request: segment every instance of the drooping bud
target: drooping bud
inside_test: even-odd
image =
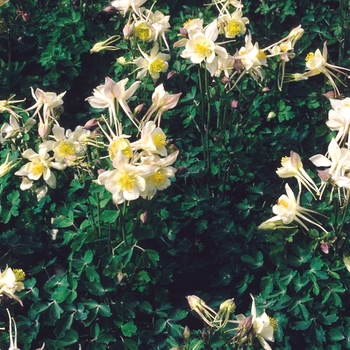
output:
[[[323,253],[328,254],[329,252],[329,244],[326,242],[322,242],[320,246],[321,249]]]
[[[84,128],[84,129],[91,130],[92,130],[98,126],[98,122],[96,118],[92,118],[94,119],[91,119],[87,122],[85,123]]]
[[[146,224],[148,219],[148,213],[147,211],[140,214],[140,219],[142,223],[142,224]]]
[[[41,123],[40,121],[38,128],[38,133],[40,137],[44,140],[46,139],[46,138],[49,134],[51,130],[51,126],[45,123]]]
[[[187,325],[186,327],[185,325],[185,328],[183,334],[184,339],[186,339],[186,340],[190,338],[191,334],[190,330]]]
[[[183,27],[180,28],[180,33],[183,37],[187,38],[188,36],[188,31]]]
[[[239,104],[237,100],[233,100],[231,103],[231,108],[233,109],[237,109],[238,108],[238,104]]]

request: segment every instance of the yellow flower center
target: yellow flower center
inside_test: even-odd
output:
[[[270,323],[270,324],[273,328],[274,331],[276,331],[278,326],[278,322],[273,318],[269,316],[268,316]]]
[[[194,52],[199,54],[205,56],[209,55],[211,51],[209,48],[209,43],[205,42],[200,42],[202,43],[197,43],[194,48]]]
[[[136,26],[134,30],[136,38],[137,36],[141,41],[146,41],[150,40],[151,36],[151,30],[149,26],[145,23],[142,23],[137,26]]]
[[[241,33],[241,27],[239,22],[234,20],[232,20],[227,23],[226,35],[229,37],[234,37]]]
[[[286,44],[281,44],[280,47],[281,51],[285,52],[286,53],[289,49],[288,45]]]
[[[156,73],[163,72],[166,70],[166,65],[164,61],[159,58],[156,58],[150,65],[150,69],[149,69],[151,73],[154,72],[158,72]]]
[[[308,63],[314,58],[315,54],[311,52],[306,56],[305,61]]]
[[[282,206],[287,209],[288,209],[289,203],[289,202],[284,199],[279,199],[281,200],[278,200],[277,204]]]
[[[74,155],[75,154],[74,149],[69,143],[63,142],[58,146],[58,148],[56,152],[57,155],[62,158],[67,158]]]
[[[43,173],[43,169],[44,167],[42,163],[41,162],[37,162],[32,165],[32,169],[31,169],[33,174],[36,176],[41,175]]]
[[[166,136],[163,134],[158,133],[152,136],[152,137],[154,145],[158,148],[165,146],[167,142],[166,141]]]
[[[183,24],[183,28],[184,27],[188,25],[194,21],[194,19],[189,19]]]
[[[151,176],[150,177],[150,178],[152,182],[155,186],[160,186],[165,185],[166,181],[166,176],[162,172],[158,170],[158,171]]]
[[[260,61],[262,59],[266,59],[267,57],[264,51],[263,50],[259,50],[258,55],[257,53],[257,57]]]
[[[20,282],[24,280],[26,275],[24,271],[21,269],[13,269],[13,272],[15,276],[16,282]]]
[[[110,143],[108,151],[110,156],[110,159],[113,160],[116,154],[120,149],[124,155],[129,159],[131,158],[132,154],[132,150],[129,141],[121,137],[117,137],[119,138],[112,139],[114,140]]]
[[[287,160],[288,160],[289,157],[287,156],[283,156],[281,159],[281,163],[282,163]]]
[[[126,173],[120,177],[118,181],[118,186],[123,190],[131,190],[134,186],[136,180],[136,176],[134,175],[128,174]]]

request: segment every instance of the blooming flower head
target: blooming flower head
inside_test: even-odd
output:
[[[204,28],[204,32],[197,32],[190,37],[186,44],[185,49],[181,53],[181,57],[186,58],[190,58],[191,61],[196,64],[199,64],[204,61],[206,63],[206,67],[209,72],[213,76],[217,70],[218,64],[217,57],[227,58],[228,56],[226,49],[222,47],[215,43],[218,36],[217,20],[215,20]]]
[[[137,79],[140,79],[146,76],[148,71],[153,81],[155,82],[160,78],[160,73],[168,71],[168,62],[170,59],[170,55],[159,52],[159,46],[156,42],[151,50],[149,56],[140,49],[140,51],[143,57],[140,57],[134,60],[134,62],[140,70],[137,75]]]
[[[284,178],[294,177],[297,179],[299,186],[299,193],[301,190],[301,184],[303,184],[312,194],[312,190],[318,193],[319,191],[315,183],[306,172],[303,167],[300,157],[296,152],[290,151],[290,157],[283,157],[281,161],[282,167],[277,169],[276,173],[277,173],[279,177]]]
[[[266,350],[271,350],[271,348],[267,342],[265,341],[267,340],[273,342],[274,342],[274,328],[271,323],[271,320],[267,315],[265,311],[259,316],[257,316],[257,313],[255,305],[255,300],[253,296],[251,295],[252,301],[253,299],[251,312],[252,318],[252,326],[253,332],[255,336],[259,341],[262,347]]]
[[[227,12],[227,13],[223,12],[223,13],[219,15],[218,21],[219,31],[220,33],[224,33],[226,38],[234,38],[238,36],[244,35],[246,31],[246,26],[249,22],[248,18],[242,16],[242,11],[240,8],[231,14]]]
[[[169,15],[165,15],[159,11],[158,10],[154,12],[150,11],[151,10],[146,10],[145,13],[147,17],[151,27],[154,32],[154,40],[156,41],[161,37],[166,46],[166,47],[169,51],[169,46],[166,39],[165,34],[166,32],[170,27],[169,21],[170,17]]]
[[[43,143],[38,147],[42,148],[46,148],[48,152],[49,151],[53,151],[55,160],[57,162],[68,165],[67,161],[71,162],[80,157],[85,156],[85,148],[76,140],[72,138],[68,138],[65,134],[65,129],[55,124],[52,130],[53,135],[50,136],[55,140],[50,140]],[[69,131],[67,134],[70,135]]]
[[[13,270],[7,266],[6,266],[5,270],[1,271],[0,272],[0,296],[5,295],[16,300],[23,306],[22,302],[19,297],[16,296],[15,293],[24,289],[24,285],[22,281],[23,281],[25,277],[25,273],[21,270]]]
[[[115,0],[111,2],[111,5],[117,9],[125,18],[126,14],[130,9],[137,14],[141,13],[140,12],[140,7],[148,0]]]
[[[115,35],[101,42],[96,43],[92,48],[91,47],[90,53],[96,53],[105,50],[110,50],[112,51],[119,50],[119,48],[115,46],[111,46],[111,44],[120,39],[120,37],[119,35]]]
[[[136,165],[129,164],[129,159],[125,156],[121,150],[119,150],[113,160],[113,165],[115,169],[106,171],[99,175],[98,179],[98,183],[105,186],[108,191],[112,193],[113,202],[117,205],[122,203],[125,201],[129,201],[137,199],[146,189],[146,182],[145,177],[149,176],[153,173],[154,166],[143,165],[136,166]]]
[[[64,92],[58,95],[53,92],[45,92],[38,88],[34,91],[32,87],[31,88],[32,95],[36,102],[34,105],[25,111],[29,111],[35,109],[35,111],[32,117],[39,115],[40,123],[47,124],[50,118],[55,119],[55,109],[63,104],[63,100],[62,99],[66,92]],[[43,116],[41,116],[40,111],[43,107]]]
[[[333,78],[339,81],[340,80],[332,70],[343,75],[348,76],[350,69],[348,69],[330,64],[327,62],[327,58],[328,52],[326,42],[324,44],[322,55],[320,50],[318,49],[314,52],[310,52],[306,57],[306,65],[307,71],[303,74],[305,77],[309,77],[320,74],[324,74],[327,78],[331,84],[336,94],[336,95],[340,95],[339,91],[337,87]]]
[[[328,116],[329,118],[326,124],[332,131],[338,131],[335,141],[342,144],[346,136],[348,136],[347,141],[349,149],[350,147],[350,98],[346,97],[344,100],[330,99],[330,101],[332,108],[329,112]]]
[[[55,162],[54,162],[52,157],[47,153],[47,148],[43,147],[39,149],[39,153],[34,152],[31,148],[22,153],[22,157],[30,161],[23,166],[14,174],[18,176],[22,176],[34,181],[39,180],[42,176],[47,185],[52,188],[56,188],[56,178],[54,174],[51,170],[51,167],[59,170],[63,170],[67,165]],[[27,187],[30,188],[31,186]]]
[[[141,82],[139,81],[135,82],[127,89],[125,89],[127,83],[130,79],[126,78],[116,83],[107,76],[105,79],[105,85],[101,85],[96,88],[93,92],[93,96],[86,98],[86,99],[90,104],[93,108],[108,108],[109,112],[110,120],[109,119],[110,125],[118,123],[117,117],[119,110],[119,104],[133,123],[137,126],[132,113],[128,105],[127,104],[126,100],[130,99],[138,88]]]
[[[174,94],[170,94],[165,91],[163,84],[161,84],[156,87],[152,96],[152,104],[142,119],[143,122],[146,123],[148,122],[154,113],[157,113],[153,120],[159,127],[161,119],[162,114],[166,111],[174,108],[177,104],[179,100],[182,93]]]

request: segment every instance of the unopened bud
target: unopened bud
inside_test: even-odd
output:
[[[168,80],[174,77],[177,73],[173,71],[172,71],[168,73],[167,76],[167,80]]]
[[[147,211],[140,214],[140,219],[142,223],[142,224],[146,224],[148,219],[148,213]]]
[[[126,65],[127,63],[126,59],[124,59],[126,58],[122,56],[117,59],[117,63],[121,65]]]
[[[346,255],[343,256],[343,261],[347,270],[350,272],[350,256]]]
[[[46,138],[50,132],[51,128],[49,127],[51,126],[45,123],[43,124],[44,123],[39,123],[38,132],[39,135],[43,140],[46,139]]]
[[[112,16],[113,14],[114,16],[117,12],[117,9],[113,6],[107,6],[102,10]]]
[[[188,168],[187,168],[183,166],[179,166],[178,168],[177,166],[177,174],[182,175],[187,173],[188,172]]]
[[[91,130],[97,127],[98,126],[98,122],[97,119],[93,118],[94,119],[91,119],[87,122],[85,123],[84,128],[84,129]]]
[[[266,86],[266,87],[263,88],[262,91],[264,93],[270,92],[270,88]]]
[[[234,62],[234,67],[235,69],[239,74],[242,70],[242,66],[243,68],[242,61],[239,59],[235,59]]]
[[[190,338],[191,335],[190,330],[187,325],[186,327],[185,325],[185,328],[183,334],[184,339],[186,339],[186,340]]]
[[[334,99],[335,97],[335,93],[332,89],[332,91],[329,91],[323,94],[322,95],[328,99]]]
[[[224,76],[221,80],[222,83],[226,84],[230,82],[230,78],[226,76]]]
[[[272,111],[270,112],[269,113],[267,117],[267,120],[269,120],[275,117],[276,117],[276,113]]]
[[[235,299],[229,299],[220,304],[219,311],[221,312],[225,312],[230,313],[234,311],[236,307],[236,306],[233,300]]]
[[[180,29],[180,33],[182,36],[187,38],[188,36],[188,32],[185,28],[181,27]]]
[[[129,24],[125,25],[123,29],[123,33],[125,38],[128,38],[131,33],[133,30],[134,26],[132,24]]]
[[[143,108],[144,108],[144,104],[139,104],[136,108],[135,106],[134,113],[135,114],[140,114]]]
[[[329,244],[325,242],[321,243],[320,247],[323,253],[328,254],[329,252]]]
[[[238,101],[237,100],[233,100],[231,103],[231,108],[233,109],[237,109],[238,107]]]

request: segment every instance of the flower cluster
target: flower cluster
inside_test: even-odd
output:
[[[218,312],[215,311],[211,308],[200,298],[194,295],[187,296],[187,298],[190,308],[210,327],[216,330],[222,329],[233,334],[232,339],[232,343],[237,345],[239,349],[245,343],[252,345],[254,339],[258,339],[264,350],[271,350],[271,348],[267,341],[274,342],[274,332],[277,327],[277,322],[272,318],[267,315],[265,311],[258,317],[254,298],[251,294],[252,301],[251,314],[247,317],[241,314],[235,316],[235,319],[230,319],[236,307],[233,299],[229,299],[220,304]],[[228,325],[231,324],[236,324],[239,325],[231,330]]]

